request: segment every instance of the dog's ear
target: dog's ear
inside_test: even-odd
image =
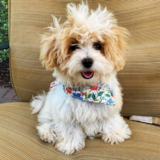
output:
[[[57,65],[58,62],[59,64],[62,60],[61,55],[61,34],[62,30],[60,24],[59,25],[60,19],[58,19],[54,16],[52,15],[53,20],[53,24],[49,27],[47,27],[50,31],[50,33],[46,34],[43,35],[42,38],[40,52],[40,61],[41,61],[43,66],[45,66],[47,70],[53,70]]]
[[[43,35],[42,38],[41,44],[40,55],[40,61],[41,61],[43,66],[45,66],[47,70],[52,70],[56,67],[57,61],[57,52],[59,47],[57,43],[56,34],[45,34],[47,35]]]
[[[128,30],[122,27],[113,27],[111,30],[111,36],[108,37],[108,35],[105,39],[104,51],[107,58],[112,62],[114,66],[116,71],[122,70],[124,66],[125,62],[125,57],[127,50],[128,47],[127,42],[129,35],[129,34]]]

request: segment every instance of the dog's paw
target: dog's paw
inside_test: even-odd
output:
[[[112,131],[112,132],[103,133],[102,138],[104,141],[104,142],[114,144],[114,143],[117,144],[124,142],[126,139],[130,138],[131,132],[131,131],[128,126],[129,125],[125,126],[119,130],[115,132]]]
[[[70,142],[62,141],[58,143],[55,145],[55,147],[56,149],[61,152],[67,155],[71,155],[72,154],[76,151],[78,151],[82,150],[85,146],[85,141],[79,142]]]
[[[51,129],[50,125],[46,124],[41,125],[37,126],[38,133],[40,137],[40,139],[44,141],[45,142],[51,143],[54,144],[56,140],[56,135],[52,128]]]

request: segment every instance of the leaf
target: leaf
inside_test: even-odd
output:
[[[0,9],[0,31],[1,29],[0,36],[0,44],[3,44],[8,43],[8,0],[1,0]],[[0,50],[0,62],[1,62],[9,57],[9,49],[5,50],[4,48],[4,50]]]
[[[100,96],[105,92],[100,92],[99,91],[98,96]]]
[[[92,97],[95,101],[96,98],[94,94],[92,94]]]
[[[110,97],[112,97],[108,94],[105,94],[105,96]]]
[[[93,90],[89,90],[88,93],[91,93],[92,91]]]
[[[91,98],[91,94],[90,95],[89,93],[88,98]]]

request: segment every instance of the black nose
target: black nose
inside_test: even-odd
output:
[[[92,66],[93,62],[94,61],[90,58],[86,58],[82,60],[82,63],[84,67],[89,68]]]

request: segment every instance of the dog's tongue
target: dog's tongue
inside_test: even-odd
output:
[[[91,78],[93,74],[93,72],[89,71],[87,72],[82,72],[82,75],[86,78]]]

